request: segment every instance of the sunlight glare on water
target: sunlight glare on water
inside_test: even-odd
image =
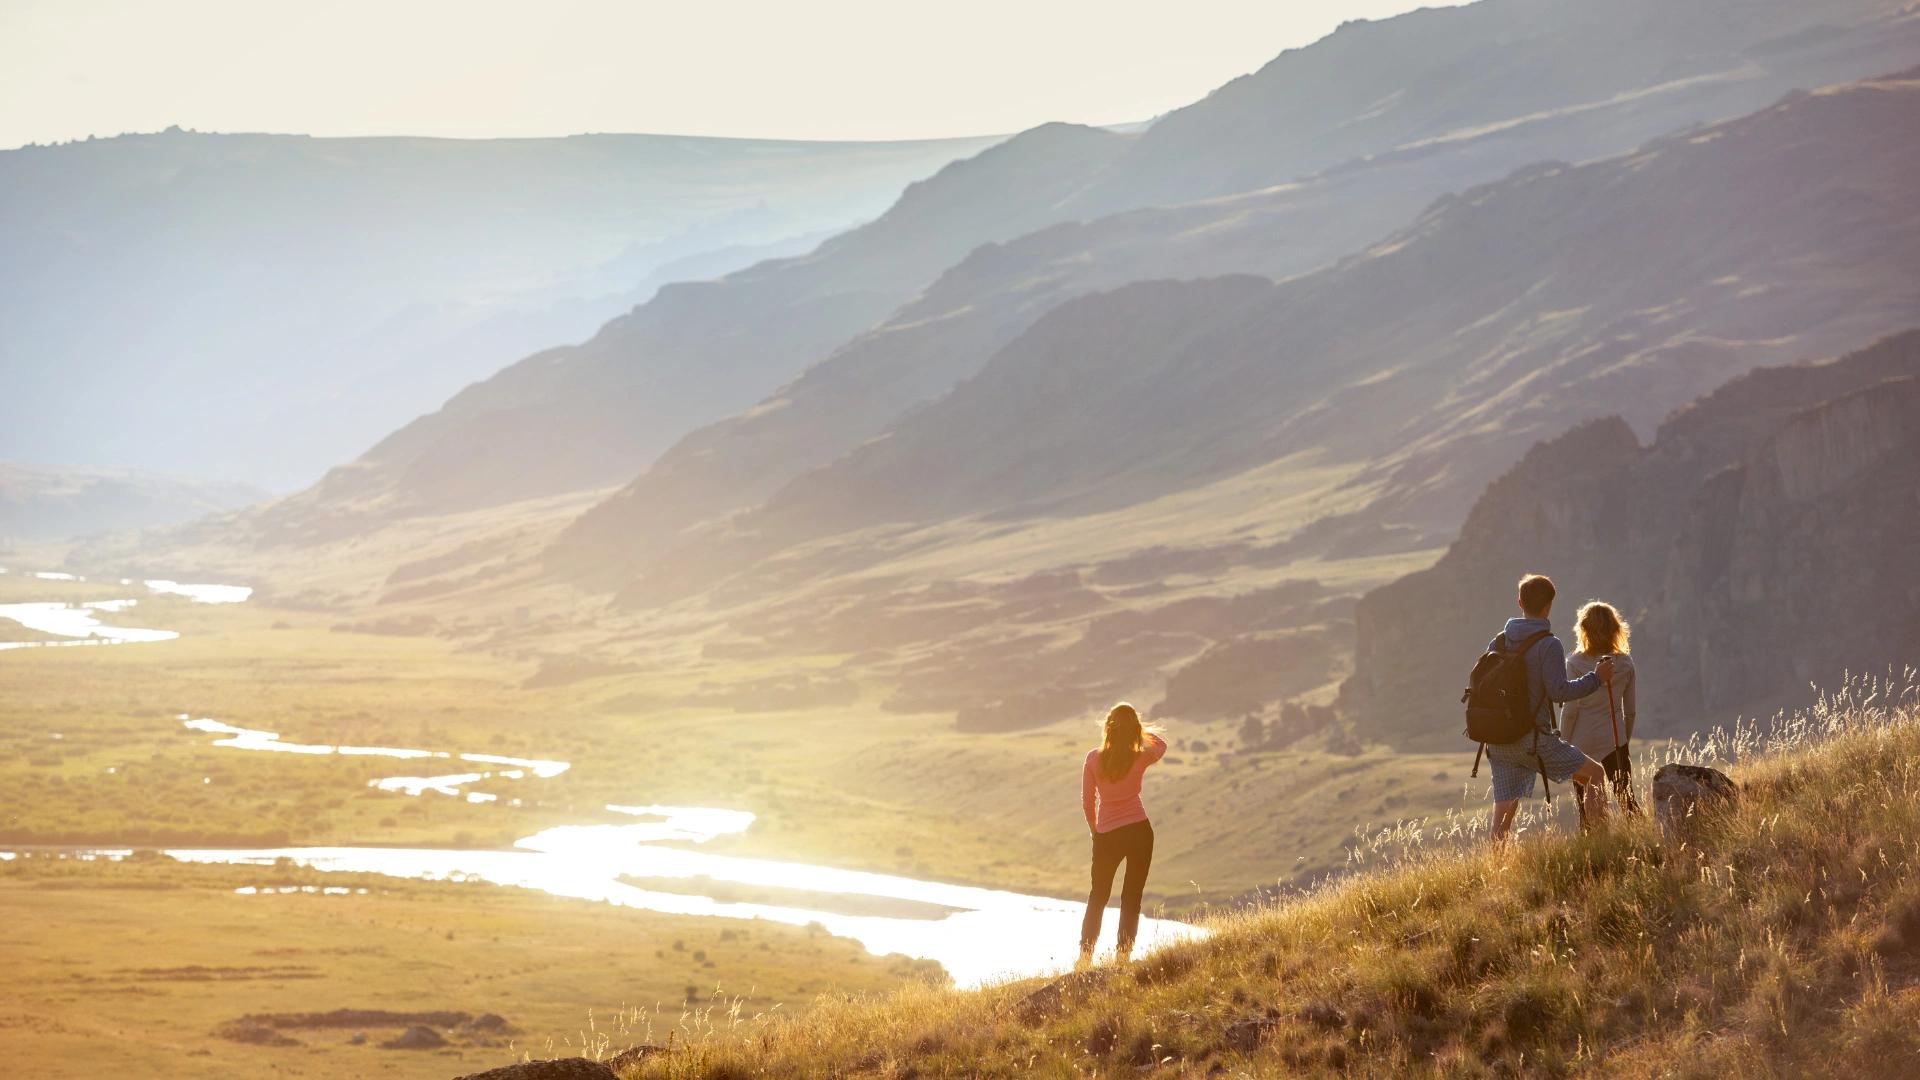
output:
[[[95,613],[120,614],[138,605],[138,598],[122,598],[83,603],[43,602],[0,604],[0,619],[8,619],[35,631],[72,640],[54,641],[0,642],[0,650],[41,647],[149,643],[178,639],[177,631],[110,626],[102,624]],[[253,593],[251,587],[213,584],[185,584],[157,578],[143,583],[151,593],[181,595],[196,602],[213,604],[245,602]],[[62,572],[22,572],[24,576],[51,581],[85,583],[86,577]],[[123,579],[121,585],[132,583]]]
[[[510,850],[357,847],[173,850],[166,853],[181,861],[264,866],[282,858],[323,871],[372,873],[417,880],[471,879],[663,913],[813,925],[860,942],[876,955],[899,954],[937,961],[961,987],[1063,970],[1076,958],[1080,902],[794,862],[717,854],[680,847],[746,833],[757,818],[750,811],[708,807],[608,804],[606,812],[643,820],[552,827],[523,838]],[[406,760],[441,759],[504,768],[426,776],[393,776],[371,780],[370,786],[415,797],[430,792],[479,804],[497,803],[497,794],[462,789],[485,780],[552,779],[570,770],[569,762],[410,748],[289,742],[274,731],[248,728],[182,713],[175,718],[188,730],[219,736],[212,745],[245,751]],[[70,641],[0,643],[0,649],[53,645],[118,644],[172,640],[178,632],[103,626],[96,616],[133,609],[139,600],[130,598],[73,605],[55,602],[0,605],[0,617]],[[245,586],[189,585],[155,578],[144,582],[150,591],[210,603],[243,603],[253,591]],[[1143,918],[1139,928],[1138,950],[1205,935],[1205,930],[1175,921]],[[717,898],[715,884],[779,894],[763,903]],[[236,889],[243,896],[276,895],[314,887],[265,887]],[[78,853],[82,860],[125,858],[129,849]],[[644,888],[633,881],[684,883],[684,892]],[[914,915],[870,914],[876,905],[914,909]],[[1111,946],[1118,913],[1108,912],[1103,945]],[[39,574],[49,580],[81,580],[69,575]]]
[[[516,841],[513,851],[351,847],[168,851],[175,858],[196,862],[266,865],[282,858],[323,871],[372,873],[427,880],[477,880],[668,914],[766,920],[797,926],[818,925],[832,934],[856,939],[877,955],[896,953],[937,961],[962,987],[1065,969],[1076,957],[1080,902],[788,861],[717,854],[681,847],[745,833],[757,819],[751,811],[723,808],[609,803],[607,812],[649,820],[551,827]],[[281,742],[278,733],[180,717],[193,730],[226,736],[215,745],[247,750],[317,754],[357,752],[403,758],[426,756],[515,765],[537,777],[555,777],[570,767],[564,762],[395,748],[343,747]],[[494,795],[459,789],[501,771],[429,777],[385,777],[371,786],[412,795],[433,792],[487,803]],[[1142,919],[1138,941],[1140,951],[1205,934],[1198,928],[1170,920]],[[893,915],[848,912],[849,901],[925,907],[935,914]],[[780,894],[763,902],[716,898],[715,883]],[[684,882],[685,891],[660,891],[632,883],[636,880]],[[1106,944],[1110,945],[1117,919],[1111,911],[1105,922]]]

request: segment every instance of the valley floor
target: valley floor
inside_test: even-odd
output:
[[[261,1075],[439,1077],[479,1070],[526,1052],[541,1056],[603,1050],[611,1039],[665,1038],[692,1011],[739,1009],[742,1015],[805,1011],[823,994],[881,990],[940,976],[937,967],[899,957],[875,958],[857,944],[810,929],[637,912],[482,884],[408,882],[382,876],[322,873],[290,867],[188,867],[160,858],[86,862],[41,855],[0,861],[0,948],[8,967],[0,998],[0,1052],[7,1075],[55,1080],[117,1075],[147,1078],[253,1078]],[[242,1017],[334,1012],[342,1008],[364,1015],[278,1027],[246,1023]],[[430,1026],[445,1044],[410,1050],[383,1047],[416,1023]],[[466,1013],[460,1022],[425,1014]]]

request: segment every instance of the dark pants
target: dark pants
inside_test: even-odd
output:
[[[1121,861],[1127,863],[1121,898],[1121,914],[1118,929],[1118,948],[1130,951],[1136,936],[1144,889],[1152,857],[1155,834],[1149,821],[1142,821],[1093,835],[1091,887],[1081,933],[1082,950],[1091,950],[1099,936],[1104,910],[1111,896],[1113,879]]]

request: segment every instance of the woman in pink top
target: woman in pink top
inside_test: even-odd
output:
[[[1144,770],[1164,756],[1168,745],[1158,734],[1144,730],[1135,707],[1122,702],[1111,709],[1104,723],[1103,745],[1085,755],[1082,782],[1083,811],[1092,837],[1092,880],[1081,932],[1080,963],[1090,963],[1119,863],[1127,863],[1122,892],[1116,956],[1123,961],[1129,958],[1137,931],[1143,894],[1152,856],[1154,833],[1140,798]]]

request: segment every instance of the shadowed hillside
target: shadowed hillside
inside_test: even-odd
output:
[[[1316,269],[1403,226],[1437,197],[1500,178],[1526,164],[1548,159],[1583,160],[1622,152],[1675,129],[1760,108],[1788,91],[1896,69],[1920,52],[1920,19],[1844,32],[1834,27],[1722,56],[1726,71],[1583,107],[1542,111],[1518,122],[1484,124],[1382,150],[1377,146],[1304,179],[1177,206],[1141,210],[1049,228],[1003,244],[984,244],[882,324],[856,337],[753,408],[684,437],[629,486],[580,522],[554,556],[554,569],[594,582],[629,568],[704,519],[755,504],[793,476],[831,461],[882,431],[911,407],[932,400],[979,371],[991,356],[1061,302],[1137,280],[1251,273],[1279,279]],[[1391,37],[1452,13],[1432,12],[1371,27],[1349,27],[1327,43],[1355,56],[1396,48]],[[1181,175],[1246,150],[1253,133],[1234,128],[1236,138],[1180,156]],[[1538,57],[1527,51],[1490,49],[1474,61],[1516,77]],[[1264,139],[1273,126],[1267,112],[1249,112],[1248,125]],[[1301,88],[1289,82],[1268,107],[1291,108]],[[1234,109],[1255,109],[1237,83],[1216,96],[1235,98]],[[1308,50],[1275,61],[1276,70],[1313,54]],[[1286,172],[1276,169],[1247,183],[1265,185]],[[1319,152],[1319,139],[1296,144],[1299,153]],[[1465,34],[1454,45],[1485,48]],[[1220,107],[1211,101],[1176,115]],[[1555,43],[1535,40],[1529,46],[1550,51]],[[1347,78],[1372,69],[1358,62]],[[1688,62],[1710,63],[1704,52]]]
[[[987,514],[1013,521],[1092,515],[1197,487],[1297,454],[1359,467],[1346,488],[1366,497],[1357,519],[1442,535],[1456,528],[1473,494],[1529,444],[1584,418],[1620,412],[1642,426],[1753,365],[1833,352],[1908,325],[1920,307],[1920,191],[1909,182],[1920,161],[1902,133],[1920,123],[1920,81],[1904,75],[1795,96],[1759,113],[1587,166],[1539,166],[1439,203],[1410,229],[1331,269],[1276,285],[1254,277],[1142,283],[1069,303],[1045,316],[973,378],[837,462],[796,479],[755,510],[661,561],[626,594],[634,604],[675,597],[723,575],[793,573],[802,543],[867,527]]]
[[[1912,331],[1828,363],[1762,369],[1741,377],[1672,416],[1645,448],[1619,418],[1596,420],[1537,447],[1479,498],[1454,544],[1435,566],[1369,593],[1358,605],[1356,672],[1343,691],[1342,706],[1364,731],[1403,745],[1440,746],[1456,740],[1457,709],[1432,689],[1456,683],[1493,629],[1512,613],[1513,582],[1522,568],[1544,570],[1561,586],[1556,625],[1569,640],[1574,606],[1589,596],[1610,599],[1636,624],[1633,655],[1652,693],[1640,723],[1651,735],[1692,732],[1703,718],[1803,694],[1808,683],[1834,683],[1848,668],[1874,670],[1920,652],[1920,580],[1913,565],[1914,537],[1920,530],[1920,331]]]

